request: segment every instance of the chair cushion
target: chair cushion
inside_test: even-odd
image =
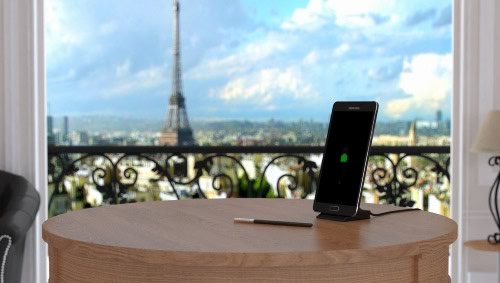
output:
[[[14,242],[18,239],[23,238],[33,222],[38,210],[40,202],[40,198],[38,193],[34,188],[27,180],[20,176],[0,171],[0,235],[4,234],[11,235]]]

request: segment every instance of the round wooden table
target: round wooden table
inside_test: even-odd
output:
[[[50,269],[50,282],[251,282],[262,281],[301,282],[307,281],[320,282],[449,282],[448,269],[449,245],[457,238],[457,224],[450,219],[428,212],[414,211],[387,215],[359,221],[347,222],[336,222],[316,218],[317,213],[312,210],[313,201],[307,200],[260,199],[226,199],[222,200],[187,200],[128,204],[89,209],[69,213],[51,218],[43,224],[43,237],[49,247]],[[314,223],[313,228],[234,223],[235,217],[307,222]],[[377,213],[399,208],[389,206],[364,204],[363,208]]]

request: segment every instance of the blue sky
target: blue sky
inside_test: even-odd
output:
[[[451,46],[451,1],[421,0],[361,0],[357,1],[337,0],[181,0],[181,55],[183,74],[183,88],[190,120],[210,120],[233,119],[265,120],[270,119],[328,121],[332,103],[338,100],[376,100],[380,103],[379,120],[434,119],[436,110],[441,109],[449,118],[452,67]],[[170,0],[73,0],[46,0],[46,39],[47,89],[50,115],[107,115],[157,119],[163,119],[166,114],[171,81],[172,10]]]

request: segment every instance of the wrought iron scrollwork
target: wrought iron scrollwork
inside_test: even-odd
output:
[[[122,152],[113,147],[100,149],[97,147],[68,150],[64,147],[52,147],[49,151],[49,161],[48,168],[49,182],[54,188],[54,194],[61,194],[67,189],[65,179],[86,169],[88,181],[103,195],[103,203],[114,204],[141,201],[133,197],[134,192],[138,192],[138,183],[152,185],[162,183],[162,191],[174,199],[224,197],[283,197],[306,198],[313,196],[318,185],[319,168],[317,163],[307,158],[312,153],[321,153],[321,148],[303,148],[299,151],[285,147],[265,147],[249,150],[245,147],[224,149],[215,147],[195,148],[167,153],[163,147],[147,147],[142,150],[134,150],[124,147]],[[425,153],[405,152],[393,153],[377,151],[371,154],[365,185],[374,189],[383,202],[403,206],[413,206],[415,202],[409,197],[409,189],[419,185],[423,173],[426,180],[432,178],[439,184],[445,179],[449,180],[449,169],[450,159],[434,158]],[[272,158],[263,164],[255,164],[256,168],[251,176],[244,164],[245,154],[264,154]],[[267,181],[270,168],[278,168],[272,179],[272,185]],[[415,159],[425,163],[424,171],[414,164]],[[68,196],[74,199],[75,193]],[[491,161],[500,163],[500,159]],[[133,162],[142,162],[138,166]]]
[[[239,159],[233,156],[226,154],[215,154],[206,156],[195,164],[197,172],[195,177],[197,186],[199,192],[202,197],[206,198],[206,197],[201,188],[200,182],[199,180],[205,171],[209,176],[212,172],[210,171],[215,167],[215,171],[212,181],[212,185],[213,189],[219,192],[223,191],[223,184],[222,180],[227,180],[228,184],[229,182],[228,188],[226,193],[227,197],[232,197],[234,192],[242,185],[242,181],[238,177],[236,173],[234,177],[238,178],[235,182],[229,174],[222,172],[220,161],[218,167],[216,164],[216,160],[226,159],[232,162],[243,172],[243,177],[245,181],[245,189],[248,197],[252,197],[252,191],[250,186],[251,180],[244,166]]]
[[[449,165],[449,156],[442,165],[438,160],[423,154],[396,154],[396,162],[388,154],[374,154],[370,156],[373,158],[382,158],[385,167],[376,167],[371,170],[371,181],[374,185],[376,190],[380,195],[380,199],[387,203],[405,207],[413,207],[416,202],[409,197],[409,189],[415,186],[420,179],[421,172],[432,172],[435,176],[435,180],[437,184],[442,184],[442,177],[446,178],[449,183],[450,177],[448,169]],[[417,170],[412,163],[421,158],[432,167],[428,170]],[[425,179],[429,181],[430,177]]]
[[[312,161],[308,160],[305,157],[297,155],[285,154],[273,158],[265,167],[262,173],[261,180],[259,186],[259,196],[263,196],[263,191],[264,179],[268,170],[271,165],[275,164],[275,162],[282,159],[289,158],[295,159],[298,166],[300,166],[301,170],[307,174],[310,179],[310,183],[308,187],[304,189],[301,194],[301,198],[305,198],[313,192],[313,186],[318,184],[316,170],[318,167],[316,163]],[[291,183],[287,185],[287,189],[292,193],[297,190],[299,181],[296,176],[289,173],[285,173],[277,179],[276,186],[277,197],[280,198],[282,197],[282,193],[280,189],[280,184],[282,180],[286,178],[291,180]]]

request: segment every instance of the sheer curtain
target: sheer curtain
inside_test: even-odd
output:
[[[47,216],[46,209],[47,166],[46,155],[47,148],[45,135],[45,111],[43,37],[43,0],[2,0],[0,4],[0,169],[24,176],[38,189],[42,199],[41,208],[36,220],[28,235],[26,242],[22,282],[47,282],[47,256],[46,247],[41,237],[41,225]]]

